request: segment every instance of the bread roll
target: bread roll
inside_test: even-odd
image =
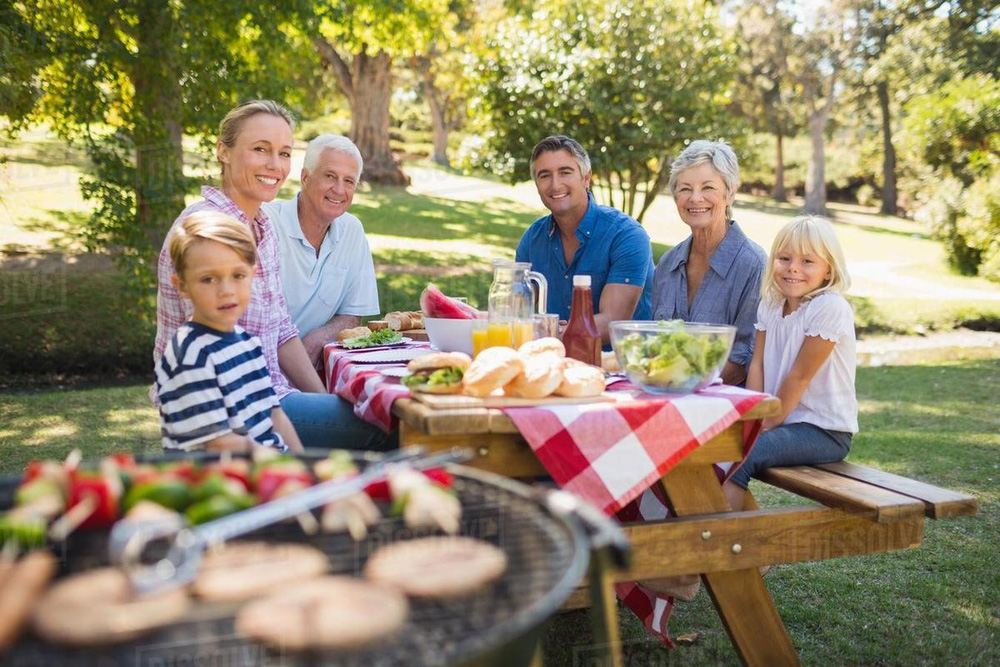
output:
[[[388,323],[384,320],[372,320],[367,323],[368,328],[373,331],[384,329],[388,327]]]
[[[418,312],[408,312],[411,320],[411,329],[424,329],[423,317],[422,313]]]
[[[367,335],[372,332],[367,326],[360,326],[358,327],[354,327],[341,330],[337,335],[337,341],[342,342],[350,338],[358,337]]]
[[[618,362],[617,356],[614,352],[604,351],[602,354],[601,367],[605,372],[614,373],[620,372],[621,368]]]
[[[562,382],[555,392],[558,396],[573,397],[587,397],[600,395],[605,389],[604,372],[594,366],[586,365],[574,365],[567,367],[564,371],[564,377]]]
[[[509,396],[528,398],[540,398],[551,395],[561,384],[563,380],[563,359],[554,352],[544,352],[525,357],[523,370],[509,383],[504,388],[504,392]]]
[[[504,347],[491,347],[482,351],[465,371],[463,379],[463,390],[468,395],[480,397],[489,395],[496,389],[504,386],[520,373],[525,364],[519,354],[513,349]]]
[[[538,354],[547,353],[553,353],[562,358],[566,357],[565,347],[559,339],[552,337],[545,337],[522,344],[518,350],[521,355],[525,357]]]
[[[397,312],[386,313],[385,320],[389,328],[396,331],[401,331],[408,330],[413,328],[411,318],[409,313]]]

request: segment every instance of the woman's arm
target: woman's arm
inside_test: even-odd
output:
[[[288,446],[290,451],[296,453],[301,453],[305,450],[292,424],[280,407],[272,408],[271,417],[275,431],[279,434]]]
[[[825,339],[819,336],[806,336],[793,365],[781,383],[776,396],[781,400],[782,411],[780,415],[765,419],[763,423],[763,429],[767,430],[782,424],[789,414],[794,410],[815,374],[833,351],[836,343]]]
[[[319,376],[310,361],[301,340],[298,336],[293,336],[279,346],[277,352],[280,369],[291,383],[295,387],[301,391],[311,393],[327,393]]]

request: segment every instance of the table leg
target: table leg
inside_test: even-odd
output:
[[[708,573],[702,575],[714,604],[744,665],[800,665],[796,650],[756,567],[736,571]],[[682,516],[731,511],[711,465],[677,466],[662,479],[664,489],[675,515]]]
[[[613,587],[614,579],[610,570],[614,567],[608,554],[602,551],[594,553],[590,566],[589,579],[590,605],[589,610],[595,645],[598,649],[596,655],[600,657],[600,664],[612,667],[622,667],[621,639],[616,597]]]

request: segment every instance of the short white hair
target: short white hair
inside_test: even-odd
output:
[[[740,183],[740,173],[738,159],[730,144],[724,141],[695,140],[691,142],[689,146],[682,151],[672,163],[668,185],[671,194],[676,196],[677,181],[680,173],[688,169],[708,163],[719,174],[724,184],[727,199],[736,193]],[[732,219],[732,207],[727,205],[726,212],[727,221]]]
[[[363,169],[363,159],[359,149],[350,139],[342,135],[328,133],[317,136],[308,144],[303,163],[303,168],[310,172],[315,169],[324,151],[331,150],[347,154],[357,162],[357,178],[360,179]]]

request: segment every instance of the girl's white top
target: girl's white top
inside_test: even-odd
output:
[[[755,329],[766,332],[763,361],[764,392],[776,394],[783,380],[794,364],[806,336],[819,336],[836,344],[832,353],[818,370],[795,408],[786,419],[785,423],[807,422],[828,430],[858,433],[858,408],[855,386],[856,356],[856,343],[853,310],[842,294],[824,293],[802,304],[797,310],[786,317],[782,315],[784,300],[772,304],[760,301]]]

